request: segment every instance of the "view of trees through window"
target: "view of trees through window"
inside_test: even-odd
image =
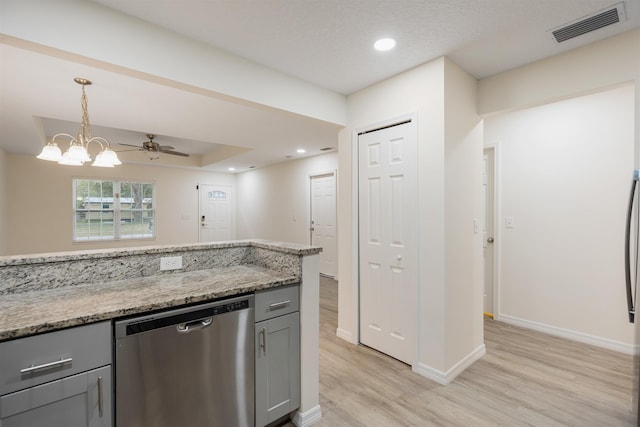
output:
[[[85,179],[73,179],[74,212],[74,241],[117,239],[130,239],[151,238],[155,237],[155,184],[146,182],[109,181]]]

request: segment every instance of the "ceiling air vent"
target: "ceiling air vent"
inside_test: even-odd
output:
[[[563,42],[604,27],[624,21],[626,19],[624,3],[620,3],[616,5],[572,23],[551,31],[555,39],[558,43]]]

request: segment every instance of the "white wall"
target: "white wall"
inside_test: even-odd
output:
[[[638,81],[640,77],[640,29],[631,31],[555,56],[481,80],[478,85],[478,113],[485,115],[538,105],[587,93],[624,82]],[[635,138],[640,138],[637,133]]]
[[[198,241],[198,192],[195,186],[200,183],[235,185],[235,175],[221,174],[195,170],[124,164],[112,169],[90,167],[70,167],[40,160],[32,156],[6,154],[7,178],[8,185],[5,199],[7,204],[6,217],[6,254],[18,254],[81,250],[103,248],[141,246],[151,244],[168,244],[191,243]],[[127,179],[153,180],[156,184],[156,238],[152,240],[121,240],[108,242],[72,243],[72,181],[73,177],[86,178]]]
[[[6,231],[7,203],[6,193],[7,179],[7,164],[5,151],[0,148],[0,256],[5,255],[6,253]]]
[[[477,81],[451,62],[446,62],[445,73],[445,228],[445,263],[446,278],[445,285],[446,299],[445,326],[447,343],[446,348],[447,368],[467,357],[471,350],[484,349],[483,308],[483,286],[482,235],[476,225],[482,219],[482,142],[483,132],[482,123],[476,111]]]
[[[346,109],[344,96],[199,42],[96,3],[79,0],[31,0],[27,2],[19,0],[3,0],[0,4],[0,13],[3,17],[2,33],[7,36],[4,42],[24,46],[23,40],[75,54],[99,68],[115,70],[125,74],[191,90],[203,91],[208,94],[213,93],[258,105],[267,106],[333,123],[342,124],[346,122]],[[51,31],[53,21],[56,28],[65,31]],[[60,53],[55,51],[49,51],[53,56]]]
[[[310,176],[319,172],[337,171],[338,167],[338,153],[331,153],[281,163],[273,166],[242,173],[237,175],[236,235],[238,239],[257,238],[306,244],[310,244]]]
[[[625,111],[620,111],[619,105],[613,109],[622,113],[615,120],[631,115],[631,123],[626,123],[626,129],[616,129],[614,135],[620,135],[619,132],[631,132],[632,151],[625,151],[627,157],[626,164],[612,176],[604,178],[618,180],[616,185],[610,183],[612,193],[628,186],[634,157],[636,166],[640,165],[640,48],[640,30],[634,30],[581,48],[482,80],[478,85],[479,93],[478,110],[488,117],[495,114],[548,104],[547,108],[553,108],[566,115],[568,111],[553,103],[603,91],[625,84],[634,84],[632,91],[634,100]],[[519,321],[519,316],[530,316],[524,320],[528,326],[623,351],[631,351],[628,325],[617,325],[620,306],[625,300],[624,295],[617,295],[622,285],[619,269],[623,268],[622,246],[615,246],[615,253],[598,262],[605,270],[613,268],[611,263],[618,263],[615,276],[606,279],[612,292],[599,308],[595,309],[593,303],[589,301],[585,309],[574,307],[572,314],[576,320],[570,322],[558,313],[534,314],[530,310],[521,311],[511,304],[508,309],[514,317],[502,316],[503,320]],[[576,325],[577,319],[587,317],[593,319],[608,318],[600,325]],[[530,120],[521,133],[533,133],[542,131],[539,124],[532,128]],[[563,293],[564,287],[551,300],[566,301],[567,297]],[[585,245],[593,243],[590,236],[579,235]],[[519,298],[526,299],[530,294],[516,295],[510,293],[508,299]],[[607,165],[610,157],[619,155],[608,153],[600,162]],[[547,226],[556,228],[559,224],[552,218]],[[595,237],[599,237],[600,229],[589,230]],[[576,108],[586,108],[585,97]],[[485,144],[496,143],[487,134]],[[613,234],[619,220],[610,224]],[[612,215],[601,211],[605,206],[598,206],[601,215]],[[568,120],[576,120],[570,112]],[[507,161],[497,159],[502,166]],[[555,307],[552,302],[544,307]],[[589,126],[595,126],[601,122],[597,121]],[[517,258],[522,262],[525,256]],[[617,196],[607,194],[608,198]],[[605,280],[598,274],[599,280]],[[580,298],[589,298],[581,294]],[[517,228],[520,220],[516,219]],[[536,298],[544,296],[535,294]],[[488,118],[487,125],[492,122]]]
[[[339,336],[355,343],[358,339],[357,217],[355,184],[357,180],[357,131],[369,129],[408,113],[417,112],[419,153],[418,204],[418,254],[420,262],[418,276],[418,346],[414,370],[445,384],[483,352],[481,289],[481,247],[480,234],[473,234],[473,219],[481,216],[481,188],[482,136],[480,120],[475,111],[476,99],[476,81],[449,60],[440,58],[348,96],[349,126],[340,132],[339,151],[339,248],[341,265],[339,277]]]
[[[485,144],[496,146],[497,158],[499,202],[497,216],[499,258],[497,274],[499,293],[497,318],[622,350],[631,351],[633,343],[632,328],[627,319],[624,285],[624,231],[628,192],[633,169],[634,137],[634,85],[627,84],[610,90],[493,117],[485,120]],[[514,217],[515,228],[507,230],[504,223],[506,217]]]

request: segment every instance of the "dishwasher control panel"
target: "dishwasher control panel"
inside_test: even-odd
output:
[[[251,308],[253,308],[253,296],[234,298],[229,301],[221,301],[167,311],[127,320],[119,321],[115,323],[115,332],[116,338],[127,336],[154,330],[178,324],[183,324],[207,318],[214,318],[221,315]]]

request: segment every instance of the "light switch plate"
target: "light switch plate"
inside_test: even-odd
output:
[[[512,217],[507,217],[506,216],[505,221],[506,228],[514,228],[514,218]]]

